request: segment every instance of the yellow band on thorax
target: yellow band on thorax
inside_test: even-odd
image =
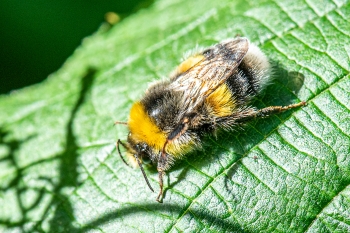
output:
[[[131,109],[128,124],[131,136],[136,143],[140,143],[143,142],[148,144],[152,148],[160,152],[162,150],[167,137],[167,134],[160,129],[150,117],[145,110],[143,106],[139,101],[133,104]],[[194,145],[194,141],[190,139],[180,141],[176,140],[168,144],[166,148],[166,152],[176,157],[180,157],[190,151]]]
[[[128,124],[131,135],[136,142],[146,142],[149,146],[154,148],[160,151],[162,148],[166,140],[166,135],[155,123],[150,117],[145,110],[141,102],[136,102],[132,107],[130,113]]]

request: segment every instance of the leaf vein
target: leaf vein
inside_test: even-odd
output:
[[[339,131],[340,132],[347,137],[350,138],[350,136],[345,132],[343,132],[343,131],[340,126],[341,125],[339,125],[335,122],[333,121],[331,117],[330,117],[324,112],[315,104],[314,105],[315,109],[316,109],[326,117],[324,118],[327,118],[332,124],[337,126],[337,128]],[[338,100],[334,98],[335,102],[336,101],[338,102],[340,106],[344,106],[338,101],[337,101]]]
[[[254,148],[258,146],[263,142],[265,138],[259,142],[244,154],[239,160],[235,161],[227,166],[226,165],[226,169],[214,176],[214,179],[204,186],[203,190],[194,198],[193,197],[193,201],[194,201],[199,198],[199,196],[206,191],[213,182],[226,171],[230,169],[233,165],[239,162]],[[193,202],[192,202],[185,208],[183,212],[170,229],[165,232],[170,232],[180,221],[183,217],[187,213]],[[324,92],[330,88],[338,83],[343,78],[341,78],[337,80],[331,85],[330,85],[320,92],[320,94]],[[282,125],[293,116],[294,113],[287,118],[283,121],[281,122],[280,126]],[[271,131],[267,136],[266,134],[266,138],[268,137],[278,129],[280,127],[276,127],[275,129]],[[315,96],[308,100],[311,101],[315,98],[315,97]]]
[[[315,215],[315,217],[306,228],[305,232],[309,231],[315,222],[319,219],[321,222],[322,220],[320,218],[321,214],[323,214],[323,211],[329,206],[333,203],[334,199],[338,197],[339,196],[347,196],[342,194],[343,191],[344,193],[349,186],[349,182],[346,187],[345,185],[344,188],[341,190],[335,195],[331,198],[327,204],[325,204],[323,208],[319,210],[318,214]]]
[[[304,183],[305,187],[307,185],[311,185],[309,186],[313,187],[321,192],[326,195],[326,192],[320,188],[309,182],[298,176],[291,173],[286,170],[281,166],[278,164],[266,154],[265,155],[264,151],[259,148],[260,151],[264,154],[267,159],[268,160],[277,167],[278,167],[286,174],[297,179],[298,180]],[[290,200],[287,195],[286,198],[286,199]]]

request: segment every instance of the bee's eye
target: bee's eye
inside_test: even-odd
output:
[[[136,144],[135,146],[136,150],[138,153],[142,151],[141,150],[140,144]]]
[[[137,151],[141,153],[145,153],[146,152],[148,148],[147,144],[141,143],[137,144],[136,143],[136,147]]]
[[[141,144],[140,147],[140,151],[142,152],[146,152],[148,148],[147,144]]]

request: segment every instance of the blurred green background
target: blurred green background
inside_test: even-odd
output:
[[[153,3],[149,0],[130,0],[126,1],[110,0],[101,1],[93,0],[78,0],[74,1],[68,0],[21,0],[0,0],[0,94],[8,93],[13,90],[39,82],[46,78],[49,74],[57,70],[62,64],[72,53],[76,47],[80,44],[82,39],[96,31],[105,20],[105,14],[108,12],[115,12],[123,19],[134,12]]]

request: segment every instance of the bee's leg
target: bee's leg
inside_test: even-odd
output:
[[[156,200],[157,202],[162,203],[163,191],[163,177],[165,173],[164,171],[158,170],[159,178],[159,182],[160,190]]]
[[[216,119],[215,124],[220,125],[224,128],[228,126],[232,126],[233,125],[247,122],[256,118],[261,118],[268,117],[274,114],[280,113],[290,109],[299,107],[304,106],[308,103],[303,101],[298,103],[285,106],[272,106],[257,110],[256,110],[252,108],[248,108],[247,110],[241,111],[232,115],[227,116]]]
[[[157,201],[161,203],[162,202],[163,192],[163,177],[165,173],[165,169],[168,165],[168,159],[166,155],[166,154],[162,155],[161,155],[159,160],[158,162],[157,171],[158,169],[159,181],[160,191],[156,200]]]
[[[189,127],[189,124],[191,120],[197,114],[193,113],[192,114],[188,114],[188,116],[185,116],[180,124],[178,124],[168,136],[163,146],[163,148],[160,156],[158,160],[158,164],[157,168],[159,176],[159,180],[160,190],[159,194],[156,200],[161,203],[162,202],[163,190],[163,177],[165,173],[165,172],[169,167],[169,163],[168,156],[166,153],[166,146],[174,140],[176,139],[186,132]]]
[[[234,119],[235,123],[245,122],[255,118],[260,118],[268,117],[274,114],[280,113],[290,109],[299,107],[307,105],[305,104],[307,103],[303,101],[298,103],[285,106],[272,106],[268,107],[258,110],[251,109],[246,111],[241,112],[233,117],[237,119]]]

